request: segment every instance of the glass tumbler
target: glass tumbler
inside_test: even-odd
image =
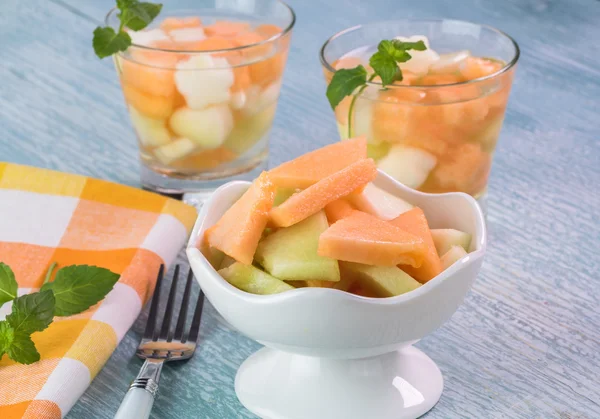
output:
[[[233,179],[250,180],[267,165],[269,134],[274,118],[295,17],[293,10],[280,0],[227,1],[213,0],[196,0],[192,10],[170,9],[168,2],[150,27],[137,32],[129,31],[133,44],[126,51],[115,56],[115,64],[130,117],[139,145],[142,172],[141,183],[144,188],[166,194],[179,194],[191,192],[206,196],[217,187]],[[111,10],[106,19],[108,25],[118,28],[117,10]]]
[[[403,79],[385,88],[375,79],[361,92],[345,98],[335,109],[335,115],[342,140],[356,135],[364,135],[368,138],[369,156],[376,160],[379,168],[405,185],[421,191],[436,193],[456,191],[465,192],[477,198],[485,209],[485,199],[492,158],[503,122],[516,64],[519,56],[519,48],[514,40],[499,30],[484,25],[452,20],[399,20],[357,26],[338,33],[326,41],[321,50],[320,57],[327,84],[337,70],[363,64],[370,74],[369,58],[376,50],[380,40],[412,36],[412,41],[423,39],[428,46],[427,51],[409,51],[413,58],[400,66],[404,75]]]

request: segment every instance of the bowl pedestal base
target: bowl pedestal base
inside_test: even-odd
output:
[[[251,356],[241,365],[235,380],[235,390],[240,402],[249,410],[263,419],[400,419],[417,418],[431,409],[440,398],[443,388],[443,377],[437,365],[420,350],[410,346],[398,351],[370,358],[345,360],[317,358],[292,354],[268,348],[263,348]]]

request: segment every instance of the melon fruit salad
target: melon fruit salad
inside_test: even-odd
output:
[[[357,99],[352,117],[352,135],[366,135],[369,141],[368,156],[376,160],[378,167],[405,185],[422,191],[435,193],[459,191],[478,196],[485,191],[494,149],[501,129],[513,74],[513,70],[484,79],[501,71],[506,64],[497,60],[472,56],[467,50],[441,55],[431,49],[427,38],[422,35],[408,38],[397,37],[402,41],[423,41],[428,48],[423,51],[409,51],[413,58],[400,65],[404,78],[385,89],[373,84]],[[347,54],[332,64],[335,69],[352,68],[360,64],[372,72],[368,63],[372,50],[363,48]],[[352,96],[348,96],[336,107],[335,114],[342,139],[348,138],[348,113]],[[326,77],[330,83],[332,74],[325,69]]]
[[[306,154],[260,175],[247,190],[200,239],[198,247],[221,276],[232,285],[246,292],[257,294],[272,294],[301,287],[332,288],[368,297],[391,297],[411,291],[432,279],[467,254],[471,240],[470,234],[452,229],[430,229],[425,215],[421,209],[373,185],[378,170],[374,160],[367,157],[367,141],[363,136],[333,144]]]
[[[273,120],[288,48],[289,34],[282,36],[282,29],[274,25],[221,20],[206,24],[198,17],[168,18],[145,30],[130,33],[134,45],[115,59],[130,116],[140,144],[142,160],[154,170],[192,174],[214,171],[226,164],[238,159],[264,158],[267,138]]]

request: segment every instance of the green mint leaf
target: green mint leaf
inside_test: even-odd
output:
[[[96,55],[100,58],[104,58],[120,51],[125,51],[130,46],[132,42],[128,33],[122,31],[117,33],[112,27],[98,27],[94,30],[93,45]]]
[[[11,268],[7,265],[1,262],[0,263],[0,306],[9,301],[13,300],[17,295],[18,284],[17,283],[14,274]]]
[[[399,77],[400,71],[396,62],[391,56],[385,53],[378,51],[371,56],[369,63],[375,72],[381,79],[382,86],[386,87],[385,86],[393,83]]]
[[[117,8],[121,10],[123,10],[139,2],[137,1],[139,0],[116,0]]]
[[[411,42],[406,42],[395,39],[391,41],[395,49],[400,50],[405,50],[403,51],[412,50],[423,51],[427,49],[426,45],[423,41]]]
[[[29,334],[22,332],[15,332],[10,346],[7,351],[9,357],[16,362],[24,364],[30,364],[39,361],[40,356]]]
[[[335,72],[326,92],[327,97],[332,108],[333,109],[347,96],[351,95],[357,88],[366,84],[367,78],[367,70],[361,65],[351,69],[340,69]]]
[[[50,290],[54,293],[55,301],[54,314],[57,316],[67,316],[80,313],[102,300],[112,289],[120,276],[107,269],[93,266],[81,265],[74,265],[60,269],[57,273],[54,281],[43,285],[42,291]]]
[[[122,25],[136,31],[143,29],[149,25],[160,12],[162,8],[162,4],[155,4],[146,2],[138,3],[139,2],[131,3],[127,2],[128,4],[123,7],[119,16]]]
[[[4,354],[7,353],[14,339],[14,330],[7,321],[3,320],[5,321],[0,321],[0,360]]]
[[[18,333],[30,334],[36,331],[41,331],[47,328],[52,321],[54,314],[54,308],[55,298],[51,291],[40,290],[42,291],[20,296],[13,301],[12,312],[5,318],[17,334]]]
[[[404,62],[408,61],[412,56],[403,49],[399,49],[395,47],[393,42],[388,40],[384,40],[379,43],[378,48],[378,53],[390,56],[394,61],[399,62]]]

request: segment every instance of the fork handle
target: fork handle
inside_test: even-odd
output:
[[[145,419],[149,418],[157,391],[161,371],[164,360],[146,359],[138,375],[131,385],[122,402],[114,418],[115,419],[129,419],[133,418],[140,419]]]

